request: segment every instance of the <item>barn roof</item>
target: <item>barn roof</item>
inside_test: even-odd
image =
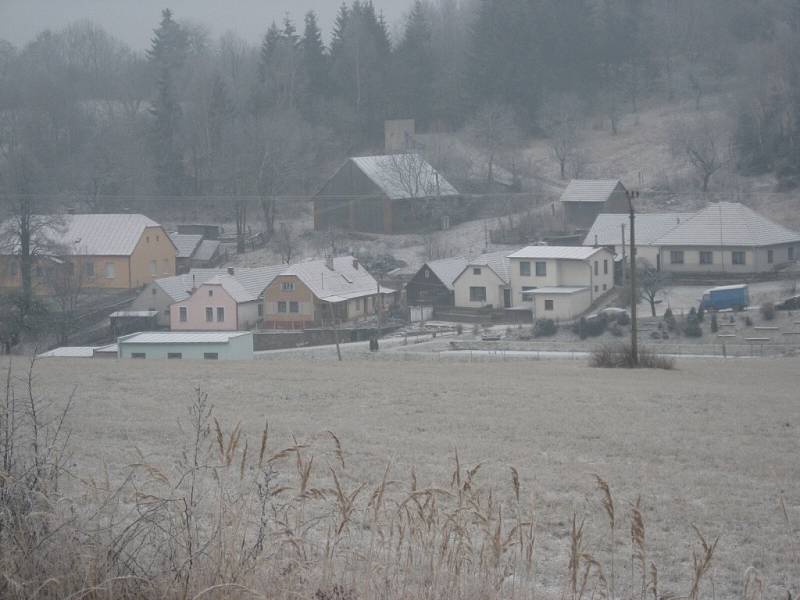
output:
[[[800,242],[800,233],[793,231],[773,222],[740,203],[718,202],[709,205],[684,222],[656,240],[657,245],[663,246],[744,246],[755,247]]]
[[[461,256],[429,261],[422,268],[429,268],[443,284],[447,288],[452,291],[454,289],[453,282],[464,269],[468,262],[467,258]]]
[[[615,190],[622,183],[617,179],[607,179],[585,180],[572,179],[560,198],[560,202],[583,202],[602,203],[606,202]]]
[[[204,237],[199,234],[182,234],[173,232],[168,234],[171,240],[172,240],[177,250],[177,258],[191,258],[193,254]]]
[[[417,154],[406,153],[374,156],[352,157],[348,159],[360,170],[389,198],[393,200],[437,196],[437,176],[438,174],[438,194],[442,196],[453,196],[458,195],[458,191],[422,157]]]

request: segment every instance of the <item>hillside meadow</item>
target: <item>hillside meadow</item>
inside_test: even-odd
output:
[[[124,596],[114,578],[138,576],[163,581],[157,595],[127,590],[131,597],[246,597],[395,598],[432,597],[444,598],[583,597],[615,593],[621,597],[668,595],[723,598],[797,595],[800,566],[800,408],[796,386],[797,359],[679,361],[675,371],[620,371],[589,368],[581,362],[535,361],[471,364],[416,361],[304,361],[282,358],[254,362],[222,363],[46,359],[35,365],[33,387],[36,398],[59,401],[75,390],[65,427],[71,431],[69,460],[59,493],[77,505],[84,501],[93,515],[104,514],[114,497],[115,514],[106,522],[127,532],[106,542],[117,547],[137,530],[137,543],[173,557],[157,569],[139,560],[94,569],[71,587],[95,587]],[[277,549],[292,535],[291,549],[231,565],[238,542],[230,545],[222,558],[211,541],[197,549],[200,540],[241,539],[241,547],[264,548],[265,527]],[[161,533],[145,527],[142,515],[185,496],[188,479],[193,493],[205,495],[195,512],[169,509],[157,520]],[[215,575],[195,581],[175,557],[191,515],[196,531],[186,535],[185,555],[213,562]],[[16,359],[13,383],[21,400],[27,366]],[[304,557],[290,569],[282,562],[295,552]],[[281,594],[266,593],[279,579]],[[242,491],[250,481],[260,494]],[[227,587],[235,581],[253,593]],[[259,503],[266,488],[276,495]],[[610,518],[614,517],[612,554]]]

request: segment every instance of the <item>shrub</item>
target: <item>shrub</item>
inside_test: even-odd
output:
[[[749,327],[753,326],[753,322],[751,317],[748,315],[746,315],[745,318],[745,324],[748,328]]]
[[[626,311],[622,313],[618,313],[616,319],[616,323],[621,326],[629,325],[631,321],[630,317]]]
[[[573,327],[573,331],[582,339],[586,339],[588,337],[596,337],[602,335],[606,330],[608,322],[607,318],[603,313],[595,317],[589,318],[582,317]]]
[[[619,337],[623,336],[623,331],[618,323],[619,322],[613,322],[608,326],[608,330],[612,336]]]
[[[712,314],[710,322],[710,331],[713,333],[717,333],[719,328],[718,325],[717,316],[716,314]]]
[[[702,329],[697,319],[696,315],[690,315],[687,319],[684,325],[683,332],[687,337],[702,337],[703,333]]]
[[[620,343],[603,345],[593,350],[590,359],[590,365],[594,367],[607,368],[632,368],[636,366],[640,368],[655,368],[669,370],[673,369],[675,365],[674,359],[659,355],[645,348],[640,348],[638,366],[634,364],[633,356],[630,344]]]
[[[659,340],[662,339],[662,333],[658,331],[654,331],[650,333],[650,337],[653,339]]]
[[[760,313],[764,320],[771,321],[775,319],[776,313],[775,305],[771,302],[765,302],[760,307]]]
[[[558,327],[554,320],[550,319],[536,319],[533,329],[533,333],[534,337],[548,337],[556,334],[558,330]]]
[[[664,313],[663,320],[666,326],[669,331],[676,331],[677,323],[672,311],[671,312],[671,308],[668,307]]]
[[[697,317],[698,321],[702,322],[704,320],[705,314],[705,309],[702,304],[701,304],[698,310],[697,311]]]
[[[463,325],[460,323],[458,323],[455,328],[457,336],[458,335],[462,335],[463,331]]]

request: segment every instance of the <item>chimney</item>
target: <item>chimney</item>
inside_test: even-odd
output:
[[[357,258],[354,258],[352,262],[352,265],[355,270],[358,270],[359,268],[359,262]]]
[[[328,269],[332,271],[334,270],[334,260],[332,255],[328,255],[325,260],[325,264]]]
[[[192,287],[191,289],[193,293],[196,289],[196,285],[195,274],[192,274]]]
[[[228,275],[233,276],[234,276],[234,267],[228,267],[227,270]]]

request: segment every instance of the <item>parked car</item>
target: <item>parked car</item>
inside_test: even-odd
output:
[[[749,297],[748,286],[745,284],[730,285],[711,288],[705,291],[700,304],[703,309],[708,310],[719,310],[732,309],[736,311],[742,311],[749,303]]]

